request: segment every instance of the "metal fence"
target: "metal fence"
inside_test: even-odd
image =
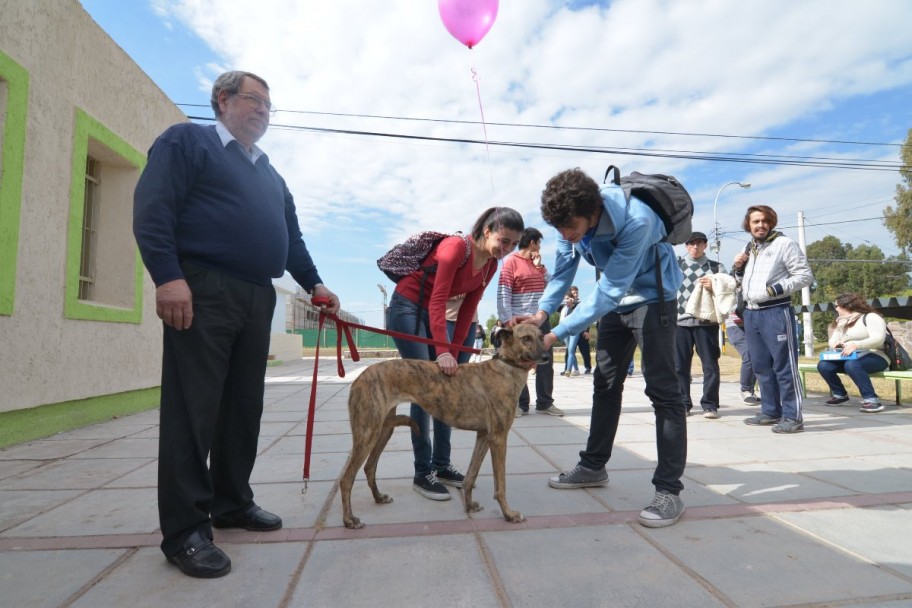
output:
[[[355,347],[359,349],[396,349],[392,337],[360,329],[352,329],[352,337],[355,343]],[[337,334],[335,327],[326,326],[323,331],[321,337],[318,329],[296,329],[294,333],[302,336],[303,348],[315,348],[319,339],[321,348],[336,346]],[[347,348],[347,344],[343,336],[343,346]]]

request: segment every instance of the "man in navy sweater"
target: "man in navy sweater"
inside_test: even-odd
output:
[[[263,401],[265,372],[276,293],[270,281],[288,271],[303,288],[328,300],[327,313],[339,311],[339,298],[324,286],[302,238],[293,199],[284,181],[255,143],[266,133],[272,108],[267,83],[255,74],[234,71],[220,75],[213,85],[211,101],[217,120],[215,127],[184,123],[170,127],[154,142],[134,195],[134,235],[147,268],[156,286],[156,310],[164,325],[158,478],[158,500],[163,554],[186,575],[203,578],[221,577],[230,571],[231,561],[212,541],[212,527],[267,531],[282,528],[281,518],[256,506],[249,480],[255,461]]]

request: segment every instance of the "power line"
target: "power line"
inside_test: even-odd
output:
[[[892,147],[901,148],[903,144],[876,142],[867,142],[844,140],[834,140],[803,138],[796,138],[765,136],[749,136],[725,134],[701,133],[608,128],[549,125],[525,123],[484,122],[488,126],[500,126],[514,128],[526,128],[573,131],[623,133],[654,135],[670,135],[692,137],[706,137],[768,141],[782,141],[802,143],[816,143]],[[384,120],[468,125],[482,125],[481,121],[450,119],[403,117],[380,115],[281,109],[277,111],[293,114],[299,114],[353,118],[379,119]],[[174,105],[186,107],[212,107],[205,104],[196,104],[178,103]]]
[[[485,141],[473,139],[438,137],[342,129],[273,124],[272,128],[280,130],[301,131],[417,141],[507,147],[528,149],[646,157],[754,164],[791,166],[854,170],[898,172],[902,167],[902,163],[891,163],[869,160],[836,160],[824,158],[742,154],[738,153],[724,154],[707,153],[695,151],[670,151],[664,150],[650,151],[646,149],[580,146],[561,144],[550,144],[501,141]],[[188,116],[191,120],[214,121],[211,117]]]

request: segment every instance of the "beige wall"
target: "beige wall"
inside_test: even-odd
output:
[[[170,125],[186,119],[139,67],[99,28],[76,0],[0,0],[0,49],[29,72],[30,83],[16,284],[15,311],[11,316],[0,315],[0,412],[156,386],[160,383],[161,328],[154,311],[154,286],[145,275],[141,324],[68,319],[64,317],[65,264],[73,157],[75,110],[80,108],[144,156],[155,137]],[[117,214],[132,213],[132,188],[120,188]],[[126,230],[123,239],[133,239]]]

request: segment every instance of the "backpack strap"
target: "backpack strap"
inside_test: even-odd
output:
[[[426,282],[429,274],[436,272],[438,266],[436,262],[419,268],[423,271],[419,286],[418,311],[416,319],[414,334],[418,335],[423,316],[422,312],[424,299]],[[461,236],[464,242],[466,248],[464,258],[458,268],[462,268],[466,263],[471,255],[471,245],[468,236],[464,235],[452,235],[455,236]]]

